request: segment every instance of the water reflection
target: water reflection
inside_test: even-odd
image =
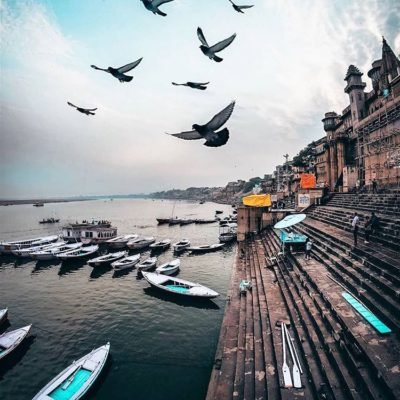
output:
[[[93,267],[93,269],[90,275],[90,280],[94,280],[99,278],[104,275],[111,270],[112,270],[112,267],[110,266],[95,266],[97,267]]]
[[[201,309],[212,309],[217,310],[221,308],[210,299],[201,298],[195,299],[197,298],[184,297],[177,294],[172,293],[168,292],[164,292],[159,289],[150,286],[143,289],[146,294],[151,297],[156,298],[160,300],[167,301],[171,302],[183,307],[189,307]]]
[[[75,272],[82,268],[82,267],[86,265],[86,261],[82,260],[81,261],[69,262],[63,262],[58,272],[59,277],[63,277]]]

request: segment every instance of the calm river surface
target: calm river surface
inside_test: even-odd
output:
[[[215,353],[235,249],[231,246],[219,252],[201,255],[182,254],[179,277],[201,283],[219,292],[222,296],[209,302],[188,302],[166,296],[149,286],[143,279],[138,279],[135,268],[115,278],[109,269],[95,269],[84,263],[65,265],[54,262],[17,261],[9,256],[0,256],[0,308],[9,307],[9,326],[1,326],[0,333],[32,323],[32,335],[16,353],[0,364],[0,400],[30,400],[40,389],[74,360],[109,341],[111,345],[110,358],[106,368],[89,398],[109,400],[128,399],[182,399],[189,400],[204,399]],[[224,210],[227,216],[232,207],[210,203],[199,203],[124,199],[111,201],[104,200],[51,204],[38,208],[28,205],[0,207],[0,240],[22,239],[60,232],[63,223],[86,219],[109,219],[118,229],[118,234],[135,233],[154,236],[158,239],[170,238],[173,242],[187,237],[194,244],[218,243],[218,225],[214,224],[175,226],[157,225],[155,217],[170,217],[173,209],[176,217],[212,218],[216,209]],[[40,225],[39,220],[49,217],[61,218],[60,224]],[[159,256],[159,264],[173,259],[172,249]]]

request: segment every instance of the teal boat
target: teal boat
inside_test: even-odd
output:
[[[80,359],[75,361],[58,375],[39,392],[32,400],[74,400],[81,399],[88,391],[100,374],[106,362],[109,353],[110,343],[109,343],[94,350]]]

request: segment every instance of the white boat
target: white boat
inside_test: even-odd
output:
[[[224,245],[223,243],[219,243],[217,244],[208,245],[196,246],[192,246],[187,249],[193,253],[203,253],[216,251],[221,249]]]
[[[54,248],[54,249],[61,246],[65,245],[65,242],[56,242],[58,243],[54,243],[37,246],[21,249],[12,250],[12,254],[18,257],[23,257],[21,258],[27,257],[31,257],[31,254],[38,251],[47,250]]]
[[[135,254],[137,255],[128,256],[116,261],[111,263],[111,265],[115,271],[119,271],[134,267],[140,260],[140,254]]]
[[[141,271],[146,271],[151,269],[155,267],[157,263],[157,257],[151,257],[142,262],[137,265],[137,269]]]
[[[170,275],[178,271],[180,267],[180,260],[178,259],[176,259],[168,263],[166,263],[156,268],[156,273],[160,274],[169,275]]]
[[[165,239],[161,241],[159,241],[154,243],[149,246],[152,251],[161,251],[166,249],[170,247],[171,243],[171,240],[169,239]]]
[[[148,247],[153,243],[155,242],[155,238],[153,237],[138,237],[137,239],[131,240],[127,243],[127,247],[130,249],[135,250],[143,249]]]
[[[176,252],[182,251],[190,246],[190,241],[187,239],[183,239],[178,242],[174,244],[173,245],[173,250]]]
[[[208,298],[210,299],[219,296],[219,293],[200,284],[192,282],[155,273],[143,272],[144,278],[153,286],[171,293],[177,294],[190,297],[203,298]]]
[[[87,263],[92,266],[97,266],[108,265],[112,263],[113,262],[125,257],[128,253],[127,251],[121,251],[119,252],[110,253],[88,260],[88,262]]]
[[[13,331],[7,332],[1,335],[0,336],[0,360],[10,354],[13,350],[19,346],[19,345],[28,335],[32,325],[29,325],[22,328]]]
[[[221,226],[220,225],[219,234],[219,241],[222,243],[230,242],[236,240],[237,236],[237,224],[235,223],[228,223],[228,224]]]
[[[75,243],[65,244],[61,246],[54,248],[45,249],[40,251],[36,251],[30,254],[30,257],[35,260],[49,260],[56,259],[58,254],[64,253],[71,250],[77,249],[83,246],[83,245],[80,241],[79,243]]]
[[[110,348],[110,343],[107,344],[96,349],[73,363],[65,369],[46,385],[32,400],[64,400],[77,400],[82,398],[88,391],[102,371],[108,357]]]
[[[127,244],[130,241],[138,238],[139,236],[136,234],[129,234],[127,235],[119,236],[115,238],[107,240],[105,242],[108,246],[117,249],[124,248]]]
[[[1,309],[0,312],[0,325],[7,320],[8,310],[8,308],[4,309]]]
[[[111,228],[111,221],[97,221],[93,220],[90,222],[85,220],[80,223],[77,222],[66,225],[62,227],[62,234],[61,236],[63,240],[70,242],[75,242],[81,240],[82,232],[83,231],[89,228]],[[107,240],[115,236],[110,236],[104,239]],[[87,235],[90,237],[90,234]]]
[[[97,252],[100,246],[96,245],[90,245],[92,246],[83,247],[65,252],[60,253],[56,255],[57,258],[64,261],[77,259],[81,259],[89,256]]]
[[[51,235],[53,236],[41,237],[37,238],[18,241],[4,242],[0,242],[0,253],[10,254],[13,250],[22,249],[32,247],[39,246],[52,243],[58,240],[58,235]]]

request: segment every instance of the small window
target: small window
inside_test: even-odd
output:
[[[362,99],[361,93],[358,93],[358,100],[361,101]]]

